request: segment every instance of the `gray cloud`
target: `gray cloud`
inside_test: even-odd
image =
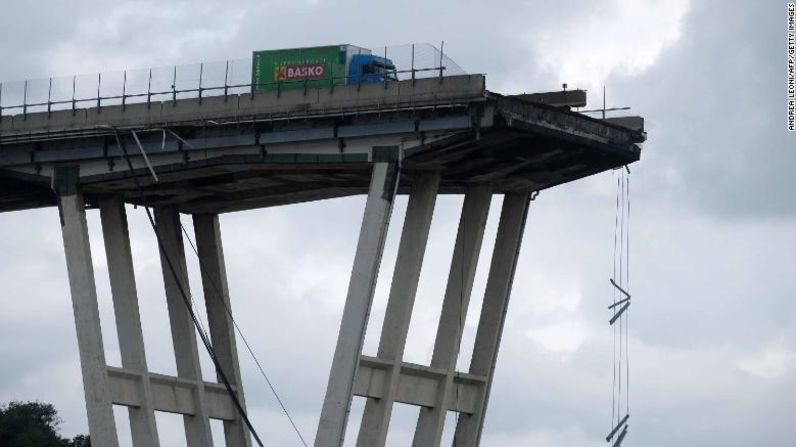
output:
[[[796,197],[792,192],[794,183],[790,168],[796,164],[793,136],[784,131],[785,86],[784,81],[785,27],[781,25],[785,4],[762,7],[739,1],[723,3],[719,10],[713,2],[695,2],[679,44],[666,52],[655,66],[642,75],[631,78],[617,78],[611,83],[614,96],[623,104],[630,104],[647,116],[652,138],[646,155],[650,162],[639,165],[638,175],[655,179],[647,184],[659,190],[648,193],[659,195],[674,207],[688,205],[696,208],[695,212],[712,214],[718,218],[791,218],[796,210]]]

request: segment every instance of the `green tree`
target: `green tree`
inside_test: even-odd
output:
[[[53,405],[39,402],[11,402],[6,406],[0,405],[0,446],[7,447],[90,447],[89,437],[81,435],[71,439],[61,438],[58,432],[58,427],[61,421]]]
[[[77,435],[71,440],[63,439],[62,442],[63,447],[91,447],[90,438],[86,435]]]

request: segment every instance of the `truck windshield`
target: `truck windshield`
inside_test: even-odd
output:
[[[397,76],[395,66],[391,64],[386,64],[376,61],[363,65],[363,74],[368,75],[376,75],[391,81],[397,81]]]

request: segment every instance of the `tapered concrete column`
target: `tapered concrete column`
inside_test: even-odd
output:
[[[431,367],[445,369],[447,374],[439,389],[434,407],[421,407],[413,444],[416,447],[436,447],[440,444],[447,408],[448,396],[452,392],[456,363],[480,251],[492,194],[491,188],[487,186],[473,186],[466,192],[445,295],[431,363]]]
[[[455,434],[454,443],[455,447],[474,447],[479,445],[501,338],[523,236],[529,205],[530,193],[511,193],[505,195],[480,318],[469,372],[487,377],[487,382],[476,405],[476,411],[472,414],[460,414]]]
[[[205,303],[211,340],[216,357],[228,381],[236,387],[236,394],[245,410],[245,402],[237,353],[234,323],[232,317],[218,215],[213,214],[194,215],[193,220],[200,263]],[[251,447],[250,433],[239,415],[234,421],[224,421],[226,447]]]
[[[123,201],[120,197],[100,199],[100,210],[107,262],[122,363],[122,367],[140,372],[142,381],[139,385],[139,393],[141,403],[140,407],[128,406],[128,410],[133,447],[158,447],[159,443],[151,391],[149,385],[148,373],[133,264],[126,213]]]
[[[172,207],[155,207],[155,214],[157,233],[163,245],[160,251],[162,267],[178,377],[195,380],[197,384],[194,392],[196,405],[194,415],[183,415],[188,447],[212,447],[212,438],[204,395],[204,390],[194,325],[184,302],[183,292],[189,297],[190,291],[178,210]]]
[[[342,446],[351,403],[353,389],[377,278],[394,197],[398,180],[398,169],[397,162],[374,163],[366,205],[336,347],[314,447],[337,447]]]
[[[389,423],[400,376],[400,369],[427,242],[439,185],[440,177],[438,173],[431,173],[418,178],[413,185],[410,194],[395,267],[378,350],[378,357],[392,362],[392,367],[388,374],[384,397],[380,399],[368,398],[366,405],[357,442],[359,447],[372,447],[385,445]]]
[[[101,331],[93,266],[83,197],[77,187],[78,168],[58,168],[56,172],[55,184],[59,197],[59,208],[62,226],[62,234],[72,300],[84,389],[89,430],[93,445],[114,447],[118,446],[118,441],[113,412]]]

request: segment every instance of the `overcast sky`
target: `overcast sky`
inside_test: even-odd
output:
[[[598,90],[607,85],[608,106],[628,106],[645,117],[649,139],[632,171],[631,269],[633,296],[630,331],[632,424],[626,446],[793,446],[796,405],[796,254],[796,134],[785,132],[785,2],[624,0],[549,2],[436,1],[379,3],[348,0],[238,1],[6,1],[0,15],[0,81],[248,57],[252,50],[347,42],[368,46],[445,41],[446,53],[469,73],[486,73],[488,89],[501,93],[555,90],[564,82],[590,90],[591,106],[600,107]],[[543,192],[531,206],[482,443],[486,446],[599,446],[610,427],[612,340],[605,307],[610,301],[616,174],[609,172]],[[362,197],[222,215],[222,223],[233,312],[307,438],[315,435],[363,209]],[[0,388],[0,402],[38,399],[56,404],[69,435],[87,431],[79,362],[57,210],[46,209],[0,215]],[[439,199],[405,356],[409,362],[429,362],[462,198],[448,195]],[[128,209],[149,365],[152,371],[175,374],[157,246],[141,209]],[[251,419],[270,446],[299,444],[247,353],[240,353]],[[107,359],[112,366],[120,363],[98,213],[88,212]],[[406,198],[397,200],[365,348],[367,354],[375,354]],[[494,197],[459,366],[467,368],[501,199]],[[390,430],[389,445],[409,445],[418,409],[398,404]],[[179,416],[158,415],[163,446],[185,445]],[[347,440],[353,443],[363,402],[356,398]],[[194,295],[201,297],[196,259],[189,257]],[[116,411],[121,438],[129,436],[124,408]],[[205,357],[204,377],[214,376]]]

